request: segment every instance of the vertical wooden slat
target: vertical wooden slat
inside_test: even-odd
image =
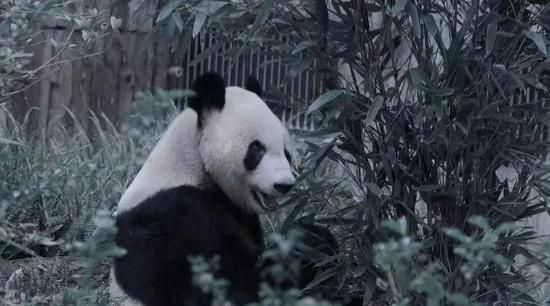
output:
[[[207,69],[205,70],[209,71],[212,71],[212,56],[210,56],[206,59],[207,65],[206,63]],[[208,43],[207,48],[210,48],[213,44],[213,40],[212,36],[214,36],[210,33],[207,33],[207,41]]]
[[[136,33],[129,33],[122,37],[122,45],[126,47],[121,54],[119,81],[118,106],[117,114],[115,118],[116,122],[119,122],[120,116],[127,112],[130,108],[131,103],[134,97],[134,93],[136,89],[136,73],[135,69],[140,66],[135,64],[134,59],[138,58],[136,50]]]
[[[70,105],[70,101],[72,96],[72,65],[70,61],[72,55],[70,51],[66,50],[59,54],[56,60],[60,62],[52,71],[50,91],[50,102],[47,112],[48,122],[47,131],[55,132],[60,127],[61,121],[65,114],[65,110],[66,106]],[[70,34],[67,30],[51,30],[54,31],[52,38],[60,44],[64,43],[64,39]]]
[[[238,85],[243,87],[245,86],[246,70],[245,63],[244,54],[241,54],[238,58],[238,70],[240,75],[239,76],[239,83]]]
[[[249,60],[247,72],[248,75],[255,75],[253,57],[253,51],[249,51],[251,52],[248,52],[248,60]]]
[[[38,105],[39,109],[38,126],[39,137],[41,142],[44,143],[46,139],[46,134],[48,123],[48,112],[50,104],[50,93],[51,85],[50,78],[49,74],[51,70],[50,68],[45,68],[42,72],[45,76],[43,80],[40,83],[40,93]],[[50,39],[53,38],[53,31],[48,29],[45,33],[45,42],[43,46],[41,59],[41,63],[46,63],[52,58],[53,54],[52,46],[49,42]]]
[[[167,73],[169,66],[168,60],[169,58],[169,42],[165,38],[161,38],[156,44],[155,51],[155,60],[154,67],[155,71],[154,78],[154,86],[161,88],[166,88]]]

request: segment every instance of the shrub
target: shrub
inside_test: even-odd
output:
[[[316,131],[325,141],[308,141],[305,168],[299,169],[302,184],[285,205],[291,209],[273,218],[284,227],[303,213],[334,227],[344,247],[340,257],[347,263],[341,266],[349,294],[357,293],[368,302],[380,297],[380,291],[390,292],[390,301],[403,304],[490,303],[540,303],[543,299],[532,290],[540,283],[529,272],[533,264],[542,258],[533,244],[537,234],[522,225],[530,217],[548,211],[547,202],[547,167],[542,163],[548,153],[546,63],[548,37],[545,6],[518,1],[400,1],[322,0],[306,4],[298,1],[218,2],[214,6],[192,1],[183,7],[170,0],[161,10],[164,16],[177,15],[193,25],[192,33],[179,34],[171,24],[178,18],[164,18],[155,25],[177,39],[215,27],[220,38],[240,42],[240,53],[265,47],[291,65],[289,79],[310,67],[322,75],[326,92],[310,104],[308,112],[321,116],[326,130]],[[406,230],[397,235],[384,226],[385,220],[405,219]],[[339,171],[317,172],[327,159]],[[287,33],[288,41],[273,39],[278,33]],[[384,256],[391,245],[393,258]]]

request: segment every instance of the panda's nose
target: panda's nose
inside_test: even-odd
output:
[[[273,185],[275,189],[276,190],[281,193],[284,194],[288,193],[292,188],[295,185],[293,184],[275,184]]]

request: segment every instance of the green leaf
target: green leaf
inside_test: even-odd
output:
[[[491,54],[492,51],[496,40],[497,26],[497,22],[498,21],[494,20],[487,26],[486,37],[486,53],[487,55]]]
[[[224,46],[225,43],[223,41],[219,41],[210,47],[205,50],[204,50],[189,63],[189,65],[194,65],[208,58],[217,51]]]
[[[466,236],[463,232],[456,228],[446,228],[443,230],[445,234],[454,239],[463,243],[469,243],[473,240],[468,236]]]
[[[51,45],[52,45],[55,50],[59,50],[59,46],[58,42],[54,39],[53,38],[49,40]]]
[[[417,87],[421,87],[420,86],[429,84],[429,77],[421,70],[423,69],[416,67],[418,68],[414,68],[410,69],[409,74],[410,74],[412,83]]]
[[[1,137],[0,138],[0,144],[5,145],[12,145],[24,147],[28,147],[22,142],[5,138]],[[0,210],[1,212],[1,208]],[[1,213],[0,215],[1,217]]]
[[[472,305],[472,301],[467,297],[464,295],[460,293],[447,293],[447,299],[455,305]]]
[[[404,237],[407,233],[407,221],[404,217],[399,219],[388,219],[383,221],[381,225],[381,226],[390,230],[394,232],[395,233],[399,234]]]
[[[310,67],[313,63],[314,62],[313,58],[306,58],[308,59],[303,59],[299,61],[292,64],[288,72],[288,75],[290,78],[294,78],[303,72]]]
[[[547,55],[547,50],[546,41],[543,34],[539,32],[536,32],[528,30],[530,31],[525,31],[523,32],[527,37],[533,41],[541,52],[545,55]]]
[[[170,98],[175,99],[180,98],[184,98],[191,97],[195,95],[195,92],[191,90],[187,89],[173,89],[168,92],[170,97]]]
[[[382,193],[382,191],[379,186],[375,183],[367,183],[367,188],[379,198],[381,197]]]
[[[213,1],[207,0],[209,1],[203,1],[201,4],[203,9],[206,10],[207,13],[211,15],[217,13],[221,8],[225,7],[228,3],[229,2],[221,1]]]
[[[297,201],[298,202],[292,209],[288,214],[281,228],[283,231],[288,229],[294,224],[297,217],[304,209],[304,208],[308,203],[308,199],[306,198],[302,198]]]
[[[503,72],[507,72],[507,69],[505,65],[501,64],[494,64],[492,67],[499,70]]]
[[[299,53],[304,50],[312,46],[314,46],[318,44],[314,41],[308,40],[309,41],[304,41],[298,44],[294,50],[292,52],[293,55]]]
[[[496,235],[500,235],[500,234],[512,231],[523,228],[524,227],[519,224],[511,222],[506,222],[501,224],[494,230],[494,234]]]
[[[466,15],[461,27],[456,37],[456,42],[462,41],[470,29],[475,18],[479,8],[478,9],[479,4],[472,3],[466,13]]]
[[[329,19],[329,15],[326,0],[316,0],[315,4],[315,8],[316,16],[319,26],[321,33],[326,33],[328,29]]]
[[[203,27],[206,21],[208,15],[207,11],[201,11],[195,16],[194,25],[193,23],[192,37],[194,38],[199,34]]]
[[[432,15],[428,14],[427,14],[422,17],[425,25],[427,29],[430,34],[431,35],[435,37],[439,32],[439,29],[437,25],[436,24],[435,20]]]
[[[162,21],[172,14],[172,12],[178,8],[183,2],[182,0],[175,0],[177,1],[172,1],[168,2],[165,6],[162,7],[159,13],[157,18],[156,23],[158,23]]]
[[[469,223],[476,226],[485,231],[489,231],[490,229],[489,223],[487,221],[484,217],[480,216],[473,216],[468,219],[468,223]]]
[[[274,0],[267,0],[263,2],[265,3],[264,4],[260,10],[256,15],[256,16],[252,29],[255,30],[259,28],[266,23],[269,17],[274,5]]]
[[[335,89],[337,90],[332,90],[323,94],[316,99],[310,106],[307,111],[306,114],[307,115],[317,110],[339,97],[345,93],[345,90],[339,89]]]
[[[314,167],[312,169],[313,173],[315,173],[320,165],[321,165],[322,161],[324,161],[333,150],[332,150],[337,141],[336,137],[329,143],[323,147],[319,148],[309,159],[313,161],[315,161]]]
[[[395,5],[391,8],[391,14],[394,16],[398,14],[405,9],[406,6],[409,2],[409,0],[398,0]]]
[[[382,107],[384,104],[384,100],[382,97],[378,96],[379,97],[376,97],[373,103],[369,109],[367,115],[365,122],[365,123],[369,128],[374,122],[374,120]]]
[[[420,22],[419,15],[416,5],[414,3],[410,2],[407,6],[410,14],[411,22],[413,30],[413,32],[417,38],[421,38],[421,34],[422,34]]]
[[[131,15],[133,16],[138,10],[142,8],[142,7],[145,2],[145,0],[132,0],[128,3],[128,7]]]
[[[177,28],[180,33],[183,33],[184,26],[183,21],[179,13],[177,12],[175,12],[171,14],[171,16]]]
[[[537,79],[535,79],[529,76],[523,75],[522,74],[522,79],[529,85],[533,87],[543,91],[547,91],[549,89]]]
[[[201,2],[196,8],[198,12],[195,17],[192,34],[193,38],[197,36],[203,28],[206,21],[209,15],[215,14],[218,10],[227,5],[227,2],[219,1],[210,1],[206,0]]]

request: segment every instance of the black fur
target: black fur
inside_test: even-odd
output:
[[[262,90],[261,86],[259,82],[254,75],[249,75],[246,82],[246,89],[255,93],[260,97],[261,97],[263,93]]]
[[[181,186],[159,192],[132,209],[119,215],[117,219],[117,244],[127,250],[127,254],[114,260],[115,278],[123,290],[131,297],[148,306],[211,305],[211,297],[192,284],[192,275],[188,259],[188,255],[201,255],[207,259],[216,255],[220,255],[220,268],[216,275],[229,281],[228,299],[235,305],[242,305],[257,302],[261,271],[274,263],[270,260],[265,261],[263,267],[259,267],[259,257],[264,250],[262,231],[257,214],[244,211],[234,204],[221,192],[208,192],[189,186]],[[328,257],[338,253],[338,245],[334,236],[327,228],[305,221],[299,220],[296,225],[303,233],[301,244],[307,246],[294,254],[302,267],[297,284],[289,280],[279,284],[269,276],[263,279],[269,283],[284,288],[298,287],[303,288],[333,264],[317,267],[319,251]],[[315,290],[307,293],[326,298],[332,297],[332,287],[336,282],[329,280],[325,286],[317,286]],[[353,299],[351,303],[344,305],[361,305],[361,299]],[[314,250],[313,254],[308,251]]]
[[[248,171],[254,171],[261,161],[263,157],[266,152],[266,148],[264,144],[257,140],[254,140],[256,141],[251,142],[248,148],[247,153],[244,160],[244,164],[245,168]]]
[[[197,112],[200,124],[204,116],[205,112],[215,109],[221,110],[224,106],[225,102],[225,90],[226,86],[222,77],[215,73],[205,73],[197,78],[194,82],[192,88],[196,95],[190,98],[188,106]]]
[[[128,252],[125,256],[115,259],[114,264],[115,277],[122,288],[129,296],[138,300],[148,306],[193,305],[209,305],[211,299],[191,284],[191,274],[188,259],[188,255],[201,255],[206,258],[220,255],[220,269],[217,276],[230,280],[228,299],[239,306],[257,300],[259,280],[258,258],[264,247],[261,228],[257,214],[245,212],[235,205],[220,192],[209,193],[187,185],[163,191],[146,200],[133,209],[118,216],[117,221],[118,230],[116,242]]]

